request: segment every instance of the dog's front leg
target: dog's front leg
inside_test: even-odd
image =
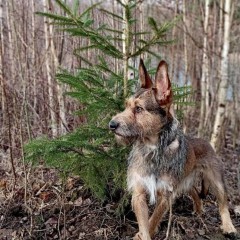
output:
[[[149,232],[148,210],[148,208],[146,198],[146,194],[144,188],[139,187],[139,188],[134,190],[132,197],[132,202],[133,210],[135,213],[137,220],[139,228],[139,232],[137,233],[133,239],[136,240],[151,240]]]
[[[158,193],[158,201],[155,208],[153,213],[150,219],[149,220],[149,228],[150,236],[153,237],[156,233],[158,229],[158,226],[165,213],[167,212],[169,208],[169,204],[166,196],[164,195],[166,194]]]

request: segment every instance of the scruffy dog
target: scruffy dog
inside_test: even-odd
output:
[[[194,185],[197,179],[202,178],[202,195],[207,193],[209,186],[217,197],[222,224],[221,227],[224,233],[228,233],[237,232],[232,223],[229,212],[227,202],[226,188],[224,182],[222,165],[209,143],[199,138],[191,138],[184,135],[172,113],[171,106],[173,99],[173,94],[168,74],[168,68],[165,61],[160,62],[157,69],[154,85],[141,59],[139,69],[139,76],[141,83],[141,88],[131,97],[126,101],[126,109],[122,112],[113,117],[109,124],[109,128],[113,131],[117,138],[124,142],[131,142],[133,146],[128,159],[128,163],[127,180],[128,188],[132,193],[132,204],[139,226],[139,231],[134,238],[136,240],[150,240],[157,231],[160,222],[163,216],[169,209],[171,204],[178,195],[186,192],[190,194],[194,201],[194,210],[199,214],[202,210],[202,202]],[[155,209],[149,220],[147,201],[147,196],[149,196],[149,201],[156,204]]]

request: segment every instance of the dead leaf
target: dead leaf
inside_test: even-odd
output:
[[[71,177],[70,176],[67,180],[66,186],[66,190],[72,190],[74,188],[76,181],[77,180]]]
[[[79,234],[78,240],[79,239],[85,239],[85,237],[86,233],[82,232]]]
[[[7,183],[8,182],[4,179],[1,179],[0,182],[0,188],[5,189],[6,189]]]
[[[199,229],[197,230],[199,235],[202,236],[206,234],[204,233],[206,233],[204,229]]]
[[[84,205],[88,205],[92,203],[91,202],[90,198],[88,198],[84,200]]]
[[[95,231],[94,232],[97,237],[103,236],[104,235],[105,237],[106,233],[106,228],[101,228]]]
[[[76,229],[75,226],[71,225],[68,230],[70,231],[68,232],[72,232]]]
[[[238,216],[240,216],[240,205],[236,205],[238,206],[235,206],[234,211],[234,213]]]
[[[50,224],[51,225],[59,223],[58,222],[58,220],[56,218],[52,217],[53,218],[49,218],[45,223],[46,224]]]
[[[49,202],[52,198],[52,193],[50,192],[42,192],[39,194],[39,198],[43,200],[45,202]]]
[[[77,206],[81,206],[83,202],[83,201],[82,197],[80,197],[74,201],[74,205]]]
[[[107,204],[106,207],[106,211],[110,213],[114,213],[115,212],[115,208],[114,208],[113,204]]]
[[[36,182],[35,181],[32,185],[32,189],[34,192],[38,192],[41,187],[40,183]]]

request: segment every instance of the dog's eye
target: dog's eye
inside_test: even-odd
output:
[[[142,112],[143,108],[139,106],[136,106],[135,108],[135,112],[138,113]]]

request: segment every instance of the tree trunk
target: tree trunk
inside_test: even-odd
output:
[[[65,108],[64,95],[63,97],[64,89],[64,85],[57,82],[56,83],[56,89],[58,101],[59,107],[59,115],[60,119],[59,124],[60,122],[59,129],[59,133],[61,134],[65,134],[66,132],[67,125],[66,121]],[[49,42],[51,51],[51,55],[53,59],[54,69],[54,74],[55,74],[58,68],[59,64],[55,49],[53,38],[53,25],[50,25],[49,28],[49,36],[50,34]]]
[[[122,37],[123,41],[123,73],[124,77],[123,82],[123,91],[124,97],[126,97],[128,92],[127,86],[128,86],[129,68],[129,60],[130,42],[130,27],[129,23],[127,19],[127,12],[125,8],[123,8],[123,33]],[[124,5],[128,5],[130,1],[131,0],[122,0],[122,1]]]
[[[183,18],[184,30],[183,34],[184,44],[184,77],[185,77],[184,81],[184,85],[187,85],[188,77],[188,54],[187,47],[188,49],[187,43],[188,45],[187,40],[187,33],[188,29],[187,28],[186,11],[186,0],[183,0]]]
[[[203,128],[204,130],[204,125],[206,113],[206,111],[208,107],[209,101],[208,97],[209,85],[209,64],[207,44],[208,44],[208,26],[209,12],[209,8],[210,0],[205,0],[205,8],[204,27],[204,33],[203,46],[202,65],[201,85],[201,101],[200,120],[198,132],[199,137],[203,136],[204,133]]]
[[[220,136],[222,129],[226,108],[226,99],[228,83],[228,64],[229,60],[228,56],[229,52],[230,35],[231,19],[231,5],[232,1],[230,0],[225,0],[224,11],[224,19],[223,40],[223,46],[221,54],[221,62],[220,71],[221,81],[219,86],[217,98],[218,102],[217,110],[214,123],[213,132],[211,136],[211,143],[215,150],[218,150],[220,146],[221,141]]]
[[[0,45],[0,82],[1,90],[0,88],[1,100],[1,106],[3,119],[2,120],[2,126],[4,125],[5,121],[5,101],[4,86],[3,69],[3,65],[4,47],[4,43],[3,26],[3,0],[0,0],[0,42],[1,40]]]
[[[35,4],[34,0],[31,0],[31,6],[32,10],[31,15],[31,56],[31,67],[32,65],[31,74],[31,80],[33,84],[33,108],[36,109],[37,105],[37,94],[36,77],[36,72],[35,67],[36,69],[35,61],[36,57],[35,52]],[[36,121],[36,117],[34,117],[35,119]]]
[[[171,47],[171,60],[172,58],[171,63],[172,63],[171,66],[172,64],[171,68],[172,66],[171,76],[174,76],[176,70],[175,69],[175,62],[176,52],[177,44],[173,44]],[[179,0],[177,0],[175,4],[174,14],[174,18],[176,18],[178,9]],[[172,39],[176,39],[176,32],[177,28],[175,24],[172,29]]]
[[[56,137],[58,133],[57,128],[57,121],[55,112],[54,95],[54,85],[53,80],[51,74],[51,50],[50,43],[51,45],[50,38],[53,36],[50,36],[49,25],[48,21],[45,16],[44,19],[44,24],[45,42],[46,60],[45,59],[46,72],[48,84],[48,90],[49,104],[50,112],[51,128],[51,132],[53,137]],[[48,12],[48,5],[47,0],[43,0],[44,10],[46,12]]]

